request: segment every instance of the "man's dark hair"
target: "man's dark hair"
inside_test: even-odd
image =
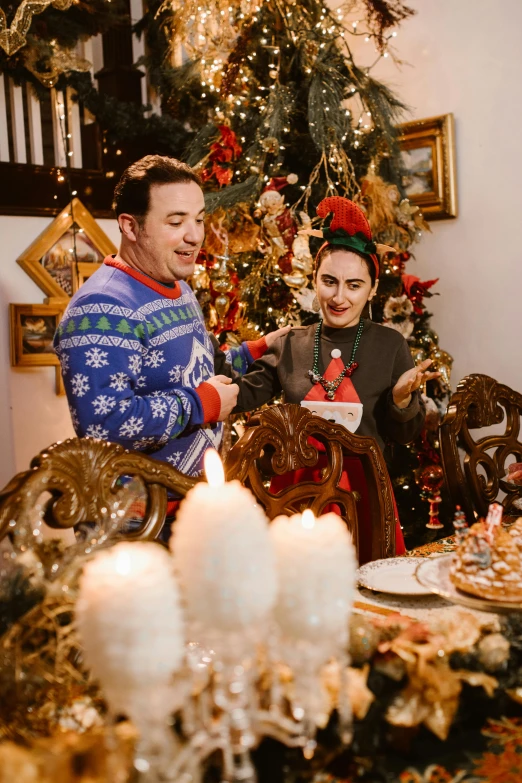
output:
[[[143,223],[149,209],[150,201],[150,187],[156,185],[194,182],[201,187],[201,181],[198,175],[186,164],[174,158],[157,155],[148,155],[129,166],[123,173],[115,189],[112,207],[117,217],[124,212],[136,218],[139,223]]]

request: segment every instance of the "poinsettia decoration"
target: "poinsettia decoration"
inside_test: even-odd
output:
[[[422,281],[416,276],[408,274],[403,274],[402,277],[403,288],[405,293],[412,303],[415,314],[421,315],[423,308],[423,298],[435,295],[428,290],[439,281],[436,279],[426,281]]]
[[[242,148],[238,141],[235,133],[228,125],[221,125],[217,127],[220,134],[220,138],[210,146],[210,151],[208,159],[212,166],[204,169],[201,174],[203,181],[208,181],[214,177],[220,186],[226,186],[230,184],[233,176],[233,167],[230,165],[239,158],[242,152]]]

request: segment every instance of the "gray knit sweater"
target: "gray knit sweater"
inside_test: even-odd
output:
[[[399,377],[414,365],[406,340],[395,330],[366,320],[355,360],[359,366],[350,378],[363,405],[363,417],[356,434],[364,436],[373,436],[383,450],[387,442],[406,444],[415,439],[424,425],[425,411],[419,392],[415,392],[408,407],[401,409],[392,402],[392,389]],[[251,365],[246,375],[237,379],[240,389],[237,406],[233,412],[253,411],[282,393],[286,403],[301,403],[314,384],[308,374],[313,364],[314,339],[317,325],[295,328],[287,334],[277,339],[268,351]],[[343,361],[349,363],[357,326],[338,329],[323,326],[320,346],[319,369],[322,374],[330,362],[332,348],[340,348]]]

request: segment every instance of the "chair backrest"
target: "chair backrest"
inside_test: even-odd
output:
[[[0,540],[16,525],[17,519],[26,519],[37,506],[43,493],[49,493],[51,497],[45,505],[44,520],[49,527],[57,529],[71,528],[77,525],[100,520],[118,497],[118,479],[123,476],[138,477],[142,482],[146,498],[143,521],[138,529],[124,535],[130,539],[153,539],[158,536],[165,521],[167,502],[167,489],[183,497],[198,480],[182,474],[172,467],[137,452],[131,452],[116,444],[89,438],[67,440],[56,444],[43,451],[33,459],[29,470],[18,474],[0,491]]]
[[[228,453],[225,462],[227,480],[237,479],[251,490],[271,520],[281,514],[293,514],[309,507],[318,517],[329,504],[337,504],[358,548],[359,538],[357,507],[357,493],[339,487],[343,470],[343,460],[345,456],[360,458],[369,494],[372,538],[372,559],[394,556],[395,552],[395,513],[392,492],[385,462],[378,444],[373,438],[354,435],[342,426],[322,419],[300,405],[273,405],[250,418],[244,433]],[[325,465],[321,467],[321,475],[317,481],[303,481],[276,492],[270,490],[270,479],[302,468],[315,468],[320,462],[321,454],[313,441],[318,441],[324,448]]]
[[[520,514],[512,504],[522,495],[522,489],[507,484],[503,478],[507,471],[506,463],[511,456],[518,462],[522,460],[522,443],[518,440],[520,431],[520,416],[522,412],[522,395],[486,375],[472,374],[460,381],[449,402],[448,408],[440,427],[440,444],[445,476],[452,503],[461,507],[470,521],[475,515],[486,516],[489,503],[496,501],[501,502],[506,514]],[[502,434],[480,433],[481,428],[504,424]],[[499,499],[499,492],[505,492],[505,498]],[[479,430],[476,434],[470,430]]]

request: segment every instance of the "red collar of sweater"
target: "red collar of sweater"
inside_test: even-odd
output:
[[[104,260],[105,264],[120,270],[166,298],[177,299],[181,294],[181,286],[177,280],[173,287],[166,286],[133,268],[119,260],[111,256],[107,256]]]

